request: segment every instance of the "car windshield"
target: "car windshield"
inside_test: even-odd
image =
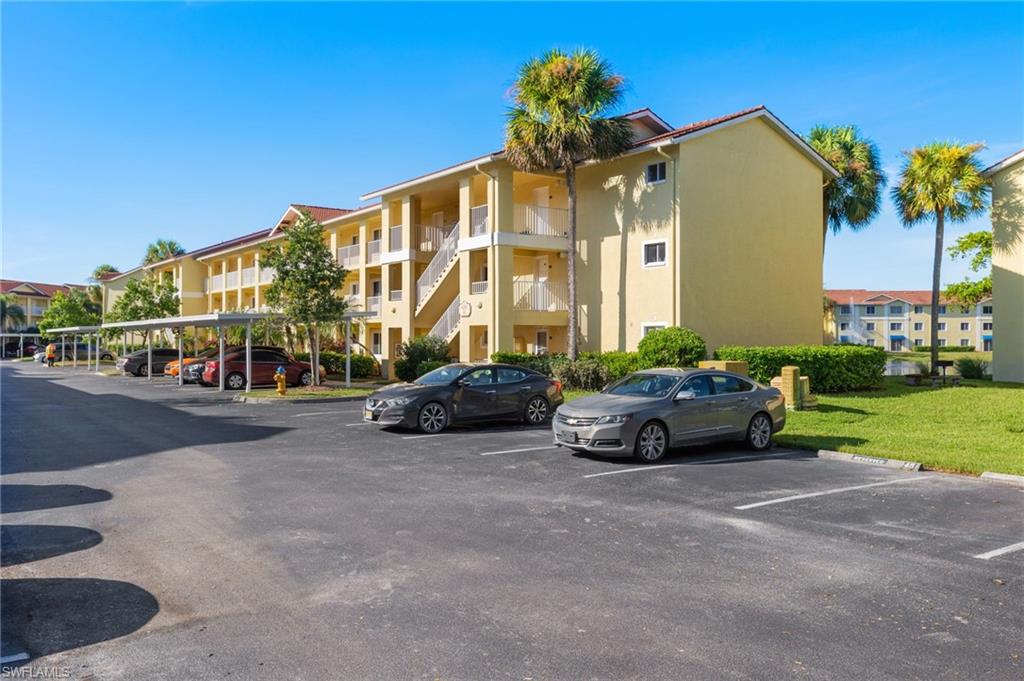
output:
[[[429,372],[412,382],[419,385],[442,385],[449,384],[461,375],[466,370],[466,365],[454,364],[444,366]]]
[[[680,379],[678,377],[655,374],[636,373],[628,376],[609,387],[605,392],[614,395],[660,398],[667,396]]]

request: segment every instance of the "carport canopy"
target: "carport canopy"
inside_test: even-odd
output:
[[[65,340],[67,335],[71,335],[73,345],[77,343],[77,337],[80,335],[85,337],[87,349],[86,366],[87,371],[91,368],[92,360],[92,346],[90,340],[90,336],[95,337],[96,349],[95,357],[96,365],[96,372],[100,369],[99,358],[100,354],[99,349],[99,332],[102,326],[72,326],[47,329],[44,335],[49,336],[57,334],[61,334],[61,360],[63,361],[66,356]],[[74,348],[73,355],[73,367],[77,367],[77,347]]]

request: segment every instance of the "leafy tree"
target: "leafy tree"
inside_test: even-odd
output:
[[[690,329],[683,327],[669,327],[662,329],[652,330],[640,340],[637,350],[641,364],[646,367],[694,367],[707,356],[706,344],[700,335]]]
[[[148,245],[142,264],[149,265],[182,255],[186,252],[178,242],[170,240],[159,239]]]
[[[121,296],[116,300],[107,316],[107,322],[134,321],[148,319],[156,319],[176,316],[180,309],[180,301],[176,288],[172,282],[159,280],[154,278],[132,280],[127,283]],[[148,343],[151,331],[146,330],[145,335]]]
[[[412,339],[400,345],[397,358],[394,363],[395,375],[400,379],[407,382],[411,382],[428,371],[450,362],[450,353],[448,344],[441,338],[431,335],[428,335]],[[424,365],[430,368],[424,369]]]
[[[7,330],[11,327],[15,327],[24,326],[27,322],[27,316],[22,306],[16,303],[16,299],[13,295],[7,294],[0,294],[0,328]]]
[[[931,143],[905,152],[899,183],[892,190],[892,197],[904,226],[908,228],[927,220],[935,219],[935,236],[932,279],[930,335],[931,375],[937,374],[938,350],[938,316],[941,270],[945,221],[962,222],[985,209],[989,187],[982,174],[982,166],[976,154],[984,146],[979,144],[963,144],[939,141]]]
[[[94,326],[99,324],[100,316],[97,311],[89,306],[89,300],[86,293],[78,289],[72,289],[66,293],[58,290],[53,296],[39,324],[41,334],[46,335],[48,329],[76,326]]]
[[[509,162],[523,171],[560,170],[564,173],[568,191],[569,247],[567,255],[568,299],[568,356],[574,360],[578,353],[577,293],[576,285],[577,237],[577,208],[576,165],[587,159],[611,159],[624,153],[632,145],[632,130],[627,119],[604,116],[621,102],[625,89],[624,81],[596,51],[582,49],[568,53],[555,49],[522,65],[512,91],[515,103],[507,115],[505,149]]]
[[[115,267],[109,264],[101,264],[94,269],[88,280],[90,282],[87,288],[88,294],[91,300],[96,303],[102,305],[102,292],[101,283],[105,275],[112,273],[120,273]]]
[[[267,303],[285,315],[290,323],[305,325],[309,343],[314,384],[319,383],[319,348],[315,340],[319,335],[319,324],[336,324],[348,307],[340,291],[347,272],[334,258],[323,238],[323,226],[305,211],[293,226],[288,228],[288,237],[284,244],[274,244],[264,249],[261,262],[275,269],[275,278],[266,291]]]
[[[981,279],[975,281],[968,278],[960,282],[948,284],[944,292],[945,297],[965,307],[973,306],[992,296],[992,281],[990,268],[992,259],[993,234],[990,230],[971,232],[959,237],[955,244],[946,250],[954,258],[970,258],[970,268],[974,273],[987,272]]]
[[[861,136],[857,128],[852,125],[838,126],[815,126],[805,140],[840,173],[838,178],[830,178],[824,185],[823,218],[823,244],[830,228],[834,235],[839,233],[844,225],[855,231],[864,228],[878,213],[881,206],[882,191],[886,183],[877,146],[870,139]]]

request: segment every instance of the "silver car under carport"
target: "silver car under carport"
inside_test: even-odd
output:
[[[671,447],[722,440],[746,441],[752,449],[761,450],[770,448],[772,435],[784,428],[786,415],[784,399],[777,389],[759,384],[745,376],[717,370],[668,368],[647,370],[630,374],[598,394],[578,399],[558,408],[552,422],[554,444],[575,450],[610,456],[633,456],[643,463],[652,463],[661,459]]]

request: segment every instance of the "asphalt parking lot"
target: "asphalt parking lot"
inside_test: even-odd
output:
[[[0,369],[2,393],[3,628],[36,655],[30,667],[69,669],[72,678],[533,679],[1020,679],[1024,673],[1024,550],[1009,550],[1024,540],[1024,488],[937,473],[915,473],[818,459],[807,452],[775,448],[760,455],[725,445],[681,450],[657,467],[581,456],[551,446],[550,430],[512,425],[455,429],[436,436],[379,429],[360,420],[361,403],[238,404],[215,391],[5,362]]]

